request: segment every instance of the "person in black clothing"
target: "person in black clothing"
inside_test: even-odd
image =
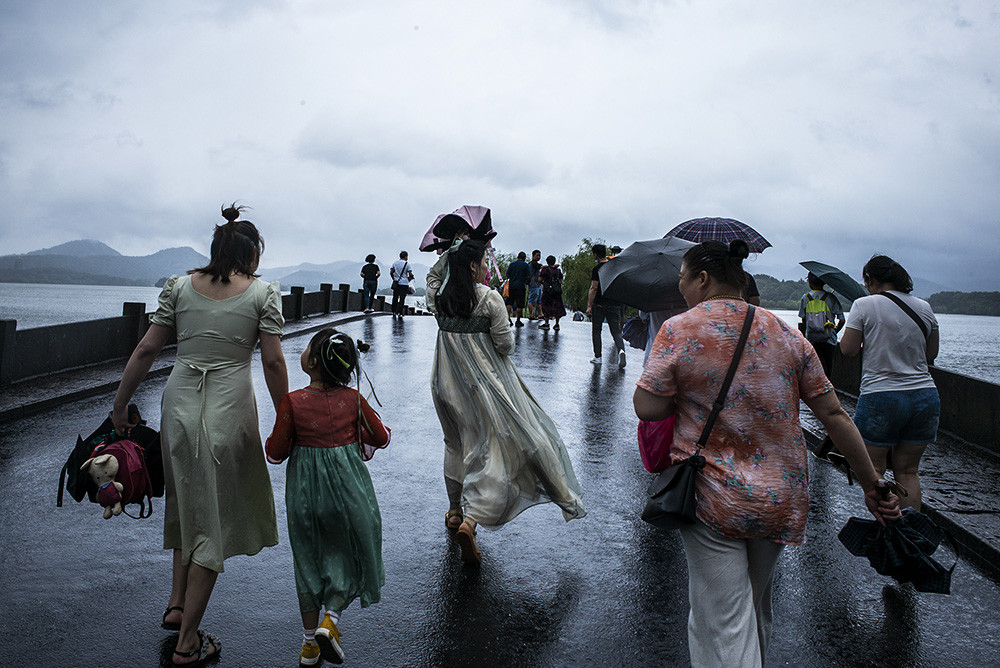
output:
[[[526,253],[522,251],[518,253],[517,260],[510,264],[507,271],[509,303],[517,319],[515,325],[519,327],[525,325],[521,319],[522,313],[525,306],[525,291],[532,272],[530,265],[526,261]]]
[[[366,263],[363,267],[360,274],[363,279],[363,306],[365,313],[371,313],[380,275],[380,269],[375,262],[376,256],[370,253],[365,259]]]
[[[597,365],[602,364],[601,326],[606,320],[617,350],[619,368],[624,369],[626,365],[625,347],[621,332],[622,303],[608,299],[602,296],[599,280],[599,269],[602,264],[608,261],[606,247],[602,244],[595,244],[592,249],[596,264],[592,271],[591,284],[588,296],[588,305],[586,313],[592,319],[592,332],[594,356],[590,363]]]

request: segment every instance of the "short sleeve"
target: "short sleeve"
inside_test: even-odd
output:
[[[800,303],[799,308],[798,315],[800,319],[804,319],[806,316],[806,310],[808,299],[805,293],[800,299]]]
[[[863,332],[865,319],[867,314],[866,299],[862,298],[854,302],[846,320],[846,327],[850,329],[861,331]]]
[[[834,387],[827,377],[813,346],[806,338],[797,332],[789,332],[798,339],[798,346],[802,359],[802,371],[799,378],[799,394],[801,398],[812,399],[834,389]]]
[[[675,344],[675,330],[669,321],[661,327],[654,340],[650,354],[642,374],[637,382],[637,386],[651,393],[661,396],[674,396],[677,392],[676,367],[678,360],[678,348]]]
[[[150,323],[173,329],[175,327],[176,285],[180,276],[174,275],[167,280],[158,298],[158,303],[156,311],[150,318]]]
[[[831,311],[835,318],[843,318],[844,314],[842,306],[838,298],[835,295],[829,294],[830,300]]]
[[[284,319],[282,315],[282,300],[280,292],[280,285],[278,281],[274,281],[269,284],[259,319],[259,332],[281,336],[284,323]]]
[[[511,354],[514,349],[514,341],[502,296],[498,291],[490,290],[487,299],[486,311],[490,318],[490,334],[498,354],[506,356]]]

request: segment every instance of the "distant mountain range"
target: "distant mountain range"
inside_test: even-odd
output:
[[[94,240],[78,240],[24,254],[0,256],[0,282],[21,283],[106,285],[153,285],[165,278],[174,275],[182,275],[192,268],[207,265],[210,259],[189,247],[169,248],[147,256],[125,256],[104,243]],[[299,285],[310,291],[316,290],[321,283],[331,283],[336,287],[343,282],[355,288],[361,287],[360,271],[364,263],[343,260],[321,265],[308,263],[292,266],[259,269],[262,279],[269,281],[279,280],[283,289]],[[422,285],[428,269],[427,265],[410,263],[418,285]],[[379,264],[383,273],[378,286],[386,289],[390,284],[388,265]]]

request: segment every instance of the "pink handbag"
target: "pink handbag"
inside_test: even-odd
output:
[[[638,445],[642,462],[647,471],[656,473],[664,470],[671,465],[671,448],[673,440],[675,417],[672,415],[665,420],[652,422],[640,420],[638,427]]]

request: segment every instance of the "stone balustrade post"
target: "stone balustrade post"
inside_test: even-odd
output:
[[[16,331],[17,323],[16,319],[6,320],[0,319],[0,386],[6,385],[13,381],[14,369]]]
[[[293,297],[293,319],[298,320],[302,319],[304,314],[304,298],[305,288],[301,286],[292,286],[289,291]]]
[[[321,283],[319,288],[321,293],[324,295],[323,302],[323,314],[329,314],[332,310],[333,306],[332,301],[332,296],[333,286],[329,283]]]

